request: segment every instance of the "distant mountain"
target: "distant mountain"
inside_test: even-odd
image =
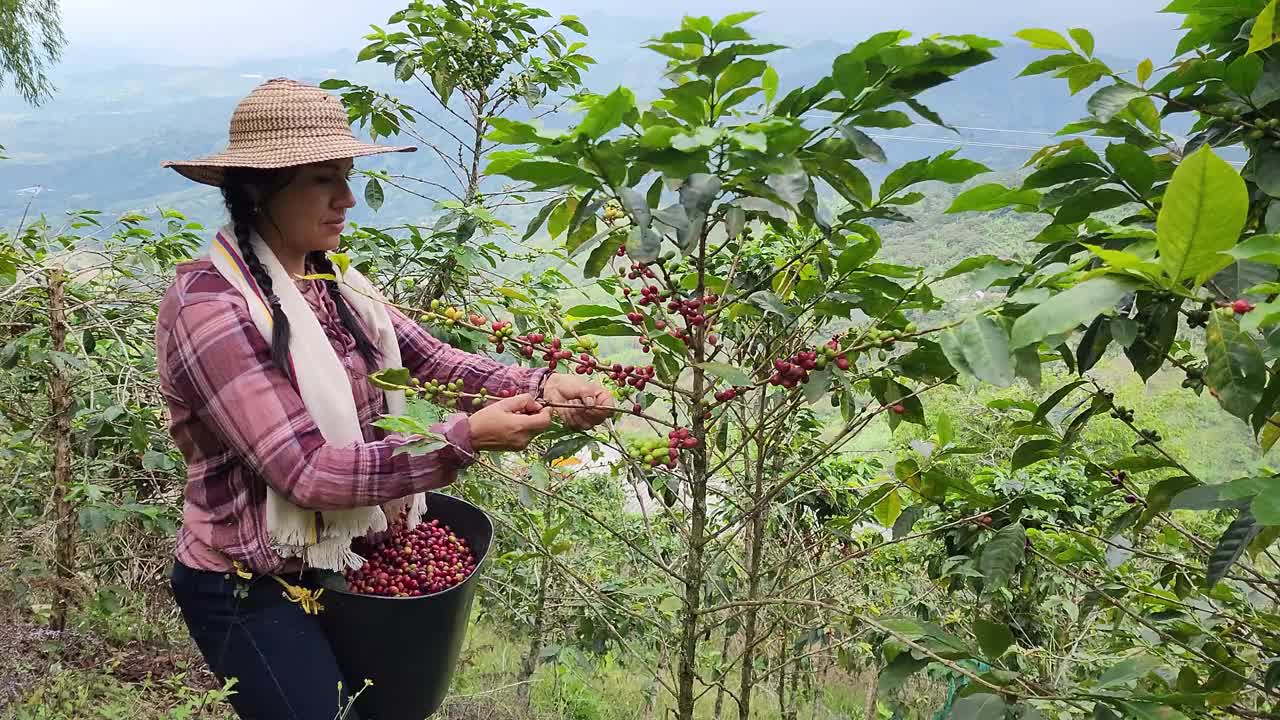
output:
[[[173,206],[204,222],[213,223],[222,217],[217,191],[192,184],[160,166],[161,161],[195,156],[219,150],[225,142],[227,121],[237,100],[265,78],[282,75],[313,83],[331,77],[343,77],[422,99],[407,87],[392,82],[387,67],[370,63],[354,64],[354,52],[345,52],[235,64],[222,67],[178,67],[132,64],[90,66],[82,61],[62,67],[58,77],[59,92],[49,104],[33,110],[12,98],[0,98],[0,139],[11,159],[0,162],[0,226],[9,226],[26,211],[56,215],[70,209],[95,208],[110,213]],[[997,61],[962,74],[958,80],[930,91],[923,100],[961,130],[959,135],[928,125],[893,132],[902,140],[882,140],[892,164],[967,144],[963,154],[999,169],[1018,167],[1034,148],[1051,141],[1048,134],[1083,114],[1083,97],[1069,98],[1061,81],[1044,78],[1013,79],[1025,64],[1044,54],[1021,47],[1000,48]],[[656,94],[663,58],[640,48],[642,42],[667,26],[639,21],[630,25],[594,25],[587,49],[600,63],[587,77],[591,87],[605,91],[621,83],[633,87],[642,99]],[[861,38],[851,38],[847,44],[825,41],[798,45],[773,56],[784,86],[810,82],[829,71],[831,60]],[[445,171],[432,153],[372,159],[369,166],[385,167],[421,177],[444,179]],[[419,220],[432,212],[425,201],[390,193],[375,222],[384,223]],[[363,207],[352,215],[358,222],[375,218]],[[891,166],[870,169],[882,176]]]

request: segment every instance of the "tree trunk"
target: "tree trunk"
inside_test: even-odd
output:
[[[790,710],[783,716],[788,720],[797,720],[799,708],[799,687],[801,679],[807,675],[803,671],[803,660],[798,658],[794,663],[794,665],[791,676],[790,701]]]
[[[790,712],[787,700],[787,670],[789,658],[789,646],[787,634],[785,628],[780,631],[780,641],[777,683],[777,692],[779,708],[779,717],[786,718]]]
[[[757,455],[752,502],[755,510],[752,516],[747,539],[748,561],[748,586],[747,601],[758,600],[760,589],[760,568],[762,560],[766,513],[760,502],[764,495],[765,439],[757,435]],[[739,687],[739,720],[749,720],[754,670],[756,637],[759,607],[751,604],[747,609],[743,629],[743,649]],[[766,405],[765,395],[761,392],[758,407],[758,416],[760,424],[764,421]]]
[[[708,476],[706,418],[699,412],[693,412],[692,434],[700,442],[690,451],[691,521],[687,556],[683,572],[684,595],[680,615],[681,627],[677,679],[677,720],[694,720],[694,686],[697,675],[697,652],[699,641],[699,615],[703,587],[705,542],[707,511],[707,488]],[[705,371],[695,366],[692,384],[692,396],[699,398],[703,396],[706,386]],[[700,347],[695,358],[700,361],[704,360]],[[699,293],[703,289],[700,280]]]
[[[60,631],[65,629],[71,594],[71,580],[75,564],[75,542],[76,520],[75,510],[68,498],[71,481],[71,424],[72,404],[70,381],[65,363],[51,361],[49,380],[51,407],[54,420],[54,460],[52,470],[52,502],[56,519],[54,557],[54,567],[57,584],[55,600],[52,612],[52,627]],[[66,348],[65,277],[60,271],[50,271],[48,278],[51,352],[64,353]]]
[[[645,694],[645,699],[643,711],[643,720],[652,720],[659,688],[659,676],[665,669],[667,657],[665,650],[660,656],[650,684]]]
[[[875,667],[867,694],[864,713],[864,720],[875,720],[877,716],[877,699],[880,673],[878,667]]]
[[[530,684],[537,667],[542,648],[546,601],[550,579],[550,557],[544,557],[540,567],[541,576],[536,597],[535,614],[528,651],[521,664],[516,693],[519,704],[528,710],[530,703]]]
[[[723,704],[725,693],[724,683],[727,677],[729,668],[727,662],[731,641],[734,633],[725,631],[720,655],[722,668],[716,693],[714,708],[714,720],[722,720]]]

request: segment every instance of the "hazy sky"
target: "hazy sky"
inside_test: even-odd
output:
[[[1176,43],[1178,16],[1158,14],[1168,0],[953,0],[653,0],[626,3],[615,0],[531,0],[553,12],[578,14],[588,20],[605,15],[620,21],[626,15],[669,21],[673,27],[681,15],[693,12],[715,16],[748,8],[765,12],[750,25],[757,34],[852,42],[876,31],[900,26],[918,33],[947,32],[975,32],[1007,40],[1014,31],[1026,27],[1088,26],[1097,35],[1099,50],[1114,55],[1165,59]],[[109,50],[125,59],[170,64],[218,64],[222,61],[285,56],[358,47],[370,23],[382,23],[393,12],[407,5],[407,0],[168,0],[61,0],[65,29],[76,53]]]

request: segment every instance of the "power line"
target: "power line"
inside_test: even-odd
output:
[[[977,141],[962,137],[956,140],[903,135],[867,134],[873,138],[883,140],[898,140],[912,142],[919,142],[949,145],[988,147],[1001,149],[1040,150],[1040,146],[1023,145]],[[1032,134],[1053,135],[1050,133],[1041,133],[1033,131],[1013,131],[1006,132],[1021,132]],[[1243,166],[1244,162],[1227,160],[1230,165]],[[1090,139],[1104,140],[1093,136],[1074,136]],[[961,126],[955,126],[959,129],[980,129],[978,128],[965,128]]]
[[[995,143],[978,141],[961,138],[957,140],[900,135],[869,134],[870,137],[877,139],[910,141],[952,145],[956,144],[1009,149],[1037,150],[1042,149],[1038,146],[1020,145],[1001,143]]]

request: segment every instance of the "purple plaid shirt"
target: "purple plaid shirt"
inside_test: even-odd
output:
[[[205,258],[178,266],[176,279],[159,306],[156,336],[157,360],[161,387],[170,413],[170,431],[187,464],[182,526],[177,537],[176,558],[196,569],[227,571],[236,559],[256,573],[274,572],[298,566],[295,560],[287,564],[271,549],[265,519],[267,483],[298,507],[323,510],[370,506],[452,483],[460,469],[473,461],[466,414],[454,415],[435,428],[451,443],[442,450],[419,456],[393,452],[408,439],[387,434],[370,424],[385,412],[385,396],[367,380],[369,370],[339,319],[333,301],[320,281],[309,281],[301,288],[348,374],[365,442],[342,448],[327,444],[288,377],[271,362],[269,345],[251,320],[245,300]],[[514,367],[448,347],[394,308],[389,308],[405,366],[421,381],[462,379],[466,392],[535,392],[545,370]]]

